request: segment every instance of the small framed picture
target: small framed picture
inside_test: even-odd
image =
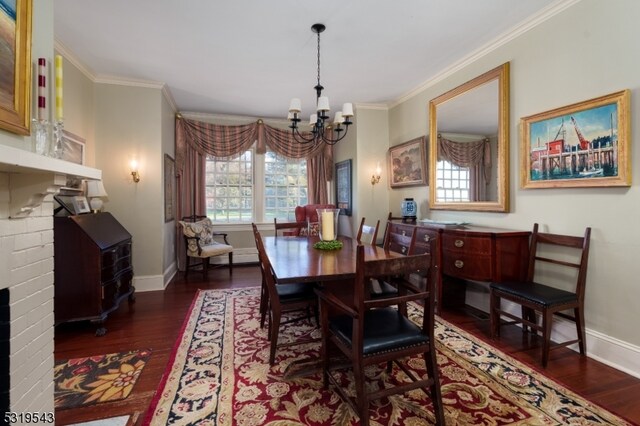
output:
[[[61,159],[67,161],[82,165],[85,163],[85,140],[79,136],[65,130],[62,130],[62,153]]]
[[[352,160],[349,159],[335,164],[335,177],[336,195],[337,207],[342,211],[339,213],[347,216],[351,216],[352,212]]]
[[[74,196],[72,201],[74,209],[76,215],[79,214],[86,213],[90,212],[90,209],[89,204],[86,197],[84,196]]]
[[[427,185],[427,166],[425,150],[425,144],[426,138],[423,136],[392,147],[388,150],[388,167],[390,178],[390,187],[393,188],[412,186]]]

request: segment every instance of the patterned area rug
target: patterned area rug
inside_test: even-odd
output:
[[[125,353],[115,353],[103,355],[57,361],[54,370],[55,391],[54,393],[56,409],[64,409],[93,404],[100,402],[108,402],[124,399],[128,397],[143,368],[151,354],[150,350],[139,350]]]
[[[320,349],[318,343],[278,349],[277,364],[270,368],[268,362],[268,343],[265,330],[259,328],[259,288],[201,291],[196,297],[162,381],[144,421],[145,425],[183,424],[248,426],[253,425],[287,426],[298,425],[359,425],[358,419],[334,391],[323,388],[320,371],[312,367]],[[626,421],[585,400],[567,389],[448,323],[439,320],[435,333],[438,341],[438,359],[447,425],[630,425]],[[434,420],[431,401],[420,389],[375,401],[370,405],[371,425],[431,425]],[[402,380],[404,373],[395,366],[389,375],[384,368],[373,368],[367,373],[376,387]],[[300,323],[295,327],[290,327],[284,338],[291,339],[316,332],[309,324]],[[416,358],[409,360],[410,367],[419,373],[426,374],[423,360]],[[350,372],[338,378],[354,392]],[[411,315],[417,320],[421,308],[411,305]]]

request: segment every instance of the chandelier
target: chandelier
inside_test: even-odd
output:
[[[317,34],[317,84],[314,88],[316,92],[316,114],[311,114],[309,122],[311,129],[311,134],[307,137],[300,133],[299,128],[301,109],[301,100],[298,98],[293,98],[290,104],[288,118],[291,123],[292,134],[295,140],[300,143],[323,142],[332,145],[343,139],[346,135],[348,130],[348,126],[352,124],[351,117],[353,117],[353,107],[351,103],[345,103],[341,111],[336,112],[332,123],[333,127],[334,137],[330,137],[326,130],[331,126],[329,113],[330,111],[329,100],[327,96],[322,96],[323,87],[320,82],[320,35],[326,28],[324,24],[317,23],[311,26],[312,31]]]

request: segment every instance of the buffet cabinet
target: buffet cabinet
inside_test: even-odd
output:
[[[61,217],[54,217],[54,309],[55,323],[59,324],[64,322],[88,320],[98,325],[95,335],[102,335],[107,332],[103,325],[109,313],[117,309],[124,299],[128,298],[130,303],[134,301],[135,288],[132,284],[133,275],[131,234],[108,212]]]
[[[430,240],[439,235],[439,258],[435,261],[441,266],[436,285],[437,293],[437,311],[442,306],[457,306],[465,304],[466,281],[497,282],[525,280],[529,251],[529,242],[530,232],[478,226],[462,226],[450,227],[434,225],[417,225],[389,221],[387,232],[401,236],[390,239],[400,242],[391,250],[408,253],[411,237],[415,229],[415,237],[412,254],[428,253],[430,249]]]

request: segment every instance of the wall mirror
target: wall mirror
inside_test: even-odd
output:
[[[508,192],[509,188],[509,62],[481,75],[431,100],[429,106],[430,140],[430,194],[429,203],[431,209],[499,212],[507,212],[509,208]]]

